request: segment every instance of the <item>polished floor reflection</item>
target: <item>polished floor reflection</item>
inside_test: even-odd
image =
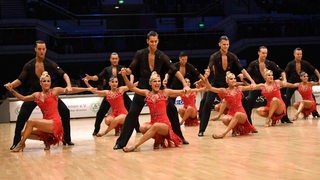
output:
[[[15,123],[0,123],[0,160],[0,179],[110,179],[206,179],[210,178],[237,179],[319,179],[320,175],[320,126],[319,119],[314,119],[310,116],[307,120],[299,119],[292,124],[281,124],[274,127],[263,127],[264,119],[256,116],[254,112],[254,124],[259,132],[248,136],[233,137],[229,134],[223,139],[216,140],[211,137],[211,133],[222,131],[224,127],[221,121],[210,121],[204,137],[197,137],[198,127],[182,127],[184,135],[190,144],[175,148],[152,150],[153,141],[151,139],[142,145],[138,152],[125,153],[121,150],[113,150],[112,148],[117,138],[113,132],[106,136],[98,138],[91,135],[93,130],[94,118],[80,119],[71,120],[73,142],[77,145],[68,147],[60,145],[52,147],[50,151],[43,151],[44,145],[39,141],[27,140],[25,151],[17,153],[12,153],[8,150],[12,142]],[[142,135],[134,133],[129,142],[131,144]],[[140,121],[149,121],[149,115],[142,115]],[[289,109],[289,117],[293,116],[293,110]]]

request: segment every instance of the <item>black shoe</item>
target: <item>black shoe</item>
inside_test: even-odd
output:
[[[74,144],[74,143],[70,141],[68,142],[63,142],[64,147],[65,146],[68,145],[69,146],[73,146]]]
[[[200,137],[204,136],[204,132],[200,131],[198,134],[199,138]]]
[[[315,112],[312,112],[312,115],[315,119],[316,118],[320,117],[320,115],[317,111],[313,111]]]
[[[289,120],[287,116],[285,116],[281,119],[281,123],[293,123],[293,122]]]
[[[98,131],[94,130],[92,134],[94,136],[95,136],[99,133],[99,129]]]
[[[254,133],[258,133],[258,132],[255,128],[253,132]]]
[[[184,145],[188,145],[190,143],[184,139],[182,139]]]
[[[18,144],[13,144],[10,148],[10,150],[13,150],[17,145]]]
[[[112,148],[115,150],[122,149],[124,147],[118,144],[114,144],[116,145]]]

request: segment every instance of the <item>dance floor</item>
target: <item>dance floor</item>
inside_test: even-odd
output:
[[[232,137],[230,133],[224,139],[213,139],[211,136],[213,132],[222,132],[225,127],[221,121],[210,121],[204,136],[197,137],[198,127],[182,127],[183,134],[190,144],[175,148],[152,150],[153,140],[148,141],[140,147],[137,152],[126,153],[121,150],[112,150],[117,138],[113,131],[103,137],[93,137],[91,134],[93,130],[94,118],[76,119],[71,119],[72,137],[75,146],[53,146],[50,151],[43,151],[44,145],[41,141],[27,140],[26,147],[23,152],[13,153],[9,151],[13,138],[15,123],[0,123],[0,179],[52,179],[56,180],[65,179],[150,179],[157,180],[194,179],[198,180],[217,179],[306,179],[320,179],[320,126],[319,119],[315,119],[310,116],[307,120],[300,118],[292,124],[282,124],[272,127],[263,127],[264,119],[258,116],[253,112],[253,123],[259,132],[248,136]],[[134,133],[128,143],[132,144],[140,138],[141,134]],[[140,115],[140,122],[149,121],[150,115]],[[290,106],[289,111],[289,118],[293,116],[294,111]],[[103,123],[102,130],[106,127]]]

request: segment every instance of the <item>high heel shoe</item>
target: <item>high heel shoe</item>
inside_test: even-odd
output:
[[[25,144],[24,143],[22,144],[19,143],[15,148],[10,151],[13,152],[19,152],[21,150],[22,152],[25,147]]]
[[[64,146],[68,145],[69,146],[73,146],[74,144],[74,143],[70,141],[69,142],[65,142],[64,140],[63,144]]]

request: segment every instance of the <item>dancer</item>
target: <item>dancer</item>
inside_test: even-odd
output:
[[[299,48],[295,48],[293,52],[294,60],[290,61],[287,65],[285,69],[286,74],[287,76],[288,82],[293,83],[301,82],[300,81],[300,74],[302,71],[305,72],[311,76],[313,74],[317,76],[319,84],[320,82],[320,74],[318,70],[306,60],[302,59],[303,53],[302,49],[298,47]],[[286,90],[286,105],[289,106],[291,105],[290,101],[293,94],[296,89],[288,88]],[[320,117],[320,116],[316,109],[315,111],[312,112],[313,117]],[[313,97],[315,100],[314,96]]]
[[[65,88],[59,87],[50,88],[51,84],[51,78],[47,71],[44,71],[40,77],[40,83],[42,90],[41,92],[35,92],[30,95],[24,96],[20,94],[14,90],[12,84],[6,84],[5,87],[16,97],[20,100],[25,101],[34,101],[38,105],[41,110],[43,114],[43,118],[33,118],[28,120],[25,128],[22,134],[22,139],[12,151],[13,152],[19,152],[25,148],[25,140],[30,139],[40,140],[44,142],[45,146],[44,150],[49,150],[51,145],[54,145],[58,143],[63,140],[63,130],[62,125],[61,118],[58,111],[58,96],[61,94],[70,94],[83,92],[90,90],[87,88],[81,88],[73,87],[71,92]]]
[[[226,36],[221,36],[218,43],[220,48],[218,52],[213,53],[210,57],[209,63],[207,69],[210,71],[206,74],[210,74],[208,78],[213,87],[228,87],[225,81],[226,71],[230,71],[235,69],[242,73],[251,83],[251,84],[255,84],[254,80],[250,76],[247,72],[241,65],[237,56],[233,53],[228,51],[230,46],[229,42],[229,38]],[[212,106],[217,95],[212,92],[206,92],[203,97],[200,104],[199,113],[201,114],[200,119],[200,124],[199,129],[198,136],[203,136],[208,123],[211,112]]]
[[[167,111],[166,109],[169,96],[170,97],[175,97],[183,94],[187,91],[183,90],[173,90],[167,88],[163,90],[160,89],[161,85],[161,80],[160,76],[157,72],[153,71],[150,77],[149,82],[151,87],[151,91],[147,89],[141,89],[135,86],[127,79],[125,70],[123,70],[122,74],[126,84],[130,90],[142,96],[145,96],[145,102],[148,106],[150,110],[151,122],[146,123],[140,126],[140,131],[144,134],[134,146],[127,146],[123,148],[123,151],[130,152],[135,150],[142,144],[151,138],[155,138],[154,148],[159,148],[160,146],[165,147],[171,147],[173,142],[174,146],[179,146],[182,142],[181,138],[173,132],[170,121],[167,115]]]
[[[215,139],[223,138],[231,129],[232,131],[232,135],[234,136],[241,135],[245,135],[253,132],[255,128],[249,123],[248,118],[243,107],[242,102],[243,95],[242,91],[246,91],[254,89],[254,85],[246,86],[237,86],[236,78],[234,74],[227,70],[226,75],[226,82],[229,86],[226,88],[220,88],[212,87],[208,80],[207,82],[206,80],[206,85],[208,90],[223,95],[225,102],[226,100],[226,105],[228,109],[227,115],[226,115],[222,118],[222,122],[227,126],[223,133],[219,134],[214,134],[211,136]]]
[[[42,72],[47,71],[51,76],[55,76],[64,79],[66,86],[67,91],[72,91],[69,75],[63,71],[58,65],[58,64],[46,57],[46,52],[47,50],[45,41],[40,40],[36,41],[35,49],[36,57],[27,62],[24,66],[20,74],[17,79],[10,83],[5,84],[14,88],[15,88],[23,84],[29,88],[26,93],[31,94],[31,93],[41,91],[41,88],[39,84],[39,77],[41,76]],[[30,116],[32,112],[37,105],[35,102],[23,102],[20,109],[16,122],[15,133],[13,141],[13,145],[11,146],[10,150],[14,149],[15,147],[21,139],[21,132],[24,127],[26,122]],[[59,113],[61,117],[64,131],[64,136],[63,145],[75,145],[71,140],[70,123],[70,112],[68,108],[60,98],[58,100],[58,105]],[[51,85],[55,86],[54,81]]]
[[[199,124],[198,121],[197,115],[198,113],[196,105],[196,97],[198,92],[202,92],[206,90],[206,87],[200,87],[202,88],[193,89],[193,92],[187,92],[187,93],[182,95],[181,98],[183,102],[183,107],[178,109],[178,112],[181,118],[182,118],[180,122],[181,125],[190,126],[196,126]],[[187,85],[188,86],[190,87],[190,80],[187,78],[185,78]]]
[[[125,85],[123,79],[121,75],[119,75],[121,68],[126,68],[123,66],[118,64],[120,59],[118,53],[114,52],[112,52],[109,59],[111,65],[106,67],[97,75],[89,76],[91,75],[85,74],[85,78],[82,80],[86,79],[89,81],[97,81],[102,85],[104,80],[108,82],[111,77],[117,77],[118,81],[118,86],[123,86]],[[103,99],[99,107],[99,109],[96,115],[95,123],[94,126],[94,130],[92,134],[93,136],[97,135],[100,130],[100,127],[101,123],[105,117],[110,108],[110,105],[105,97]],[[123,96],[125,104],[126,109],[129,110],[132,101],[126,93],[124,93]],[[115,132],[116,135],[120,133],[121,128],[117,128],[116,127]],[[110,90],[109,82],[108,84],[107,82],[105,90]],[[130,81],[133,82],[134,80],[134,76],[130,74]],[[138,129],[138,127],[135,128]]]
[[[312,82],[314,81],[309,82],[308,79],[308,75],[307,73],[302,71],[300,74],[301,83],[289,84],[288,82],[288,87],[291,88],[298,88],[298,91],[302,97],[302,100],[293,104],[294,107],[297,111],[294,116],[292,120],[294,121],[298,119],[300,113],[304,114],[304,118],[307,118],[312,112],[316,111],[316,103],[313,97],[312,90],[312,86],[317,85],[319,85],[319,82]]]
[[[283,100],[281,95],[280,88],[287,87],[288,83],[273,79],[273,73],[271,70],[265,69],[264,77],[266,82],[264,83],[257,84],[254,90],[261,90],[261,94],[264,96],[267,101],[267,105],[262,107],[257,108],[256,113],[262,117],[266,117],[265,126],[267,127],[271,125],[276,125],[277,121],[282,119],[282,117],[286,115],[286,106]]]
[[[126,86],[122,86],[118,87],[118,78],[114,76],[112,76],[109,80],[108,85],[110,86],[111,90],[97,90],[96,88],[92,89],[91,93],[97,94],[101,96],[104,96],[105,98],[111,106],[112,112],[105,119],[105,124],[109,127],[103,132],[97,133],[96,135],[97,137],[101,137],[109,132],[113,129],[117,128],[119,125],[121,130],[125,118],[128,113],[125,107],[123,94],[130,89]],[[88,83],[88,79],[84,78],[84,81],[87,86],[87,87],[91,88],[92,86]]]
[[[258,49],[258,59],[255,60],[251,62],[250,63],[247,69],[247,71],[253,79],[257,84],[261,83],[265,83],[264,72],[265,68],[273,71],[277,79],[281,77],[282,81],[286,82],[286,75],[283,69],[282,69],[273,61],[267,59],[268,51],[267,47],[265,46],[260,46]],[[253,123],[251,118],[252,110],[254,106],[256,103],[256,99],[261,95],[261,91],[259,90],[252,90],[254,91],[249,91],[247,96],[245,98],[243,103],[250,123],[252,124]],[[288,120],[287,123],[291,123]]]
[[[157,48],[159,41],[158,33],[154,31],[150,31],[147,35],[147,41],[148,47],[137,51],[129,67],[124,69],[128,75],[134,73],[139,74],[138,85],[139,88],[147,89],[150,88],[148,81],[148,77],[150,77],[152,71],[159,73],[166,68],[171,69],[175,75],[183,84],[184,89],[191,89],[187,87],[182,75],[174,66],[168,56]],[[114,147],[113,148],[114,150],[121,149],[126,145],[132,134],[134,129],[139,123],[138,118],[142,109],[145,104],[144,97],[136,93],[133,98],[131,107],[125,120],[122,131]],[[177,109],[173,103],[169,100],[167,109],[167,114],[172,125],[173,130],[182,140],[184,144],[189,144],[184,138],[182,133],[180,127],[179,119]]]

